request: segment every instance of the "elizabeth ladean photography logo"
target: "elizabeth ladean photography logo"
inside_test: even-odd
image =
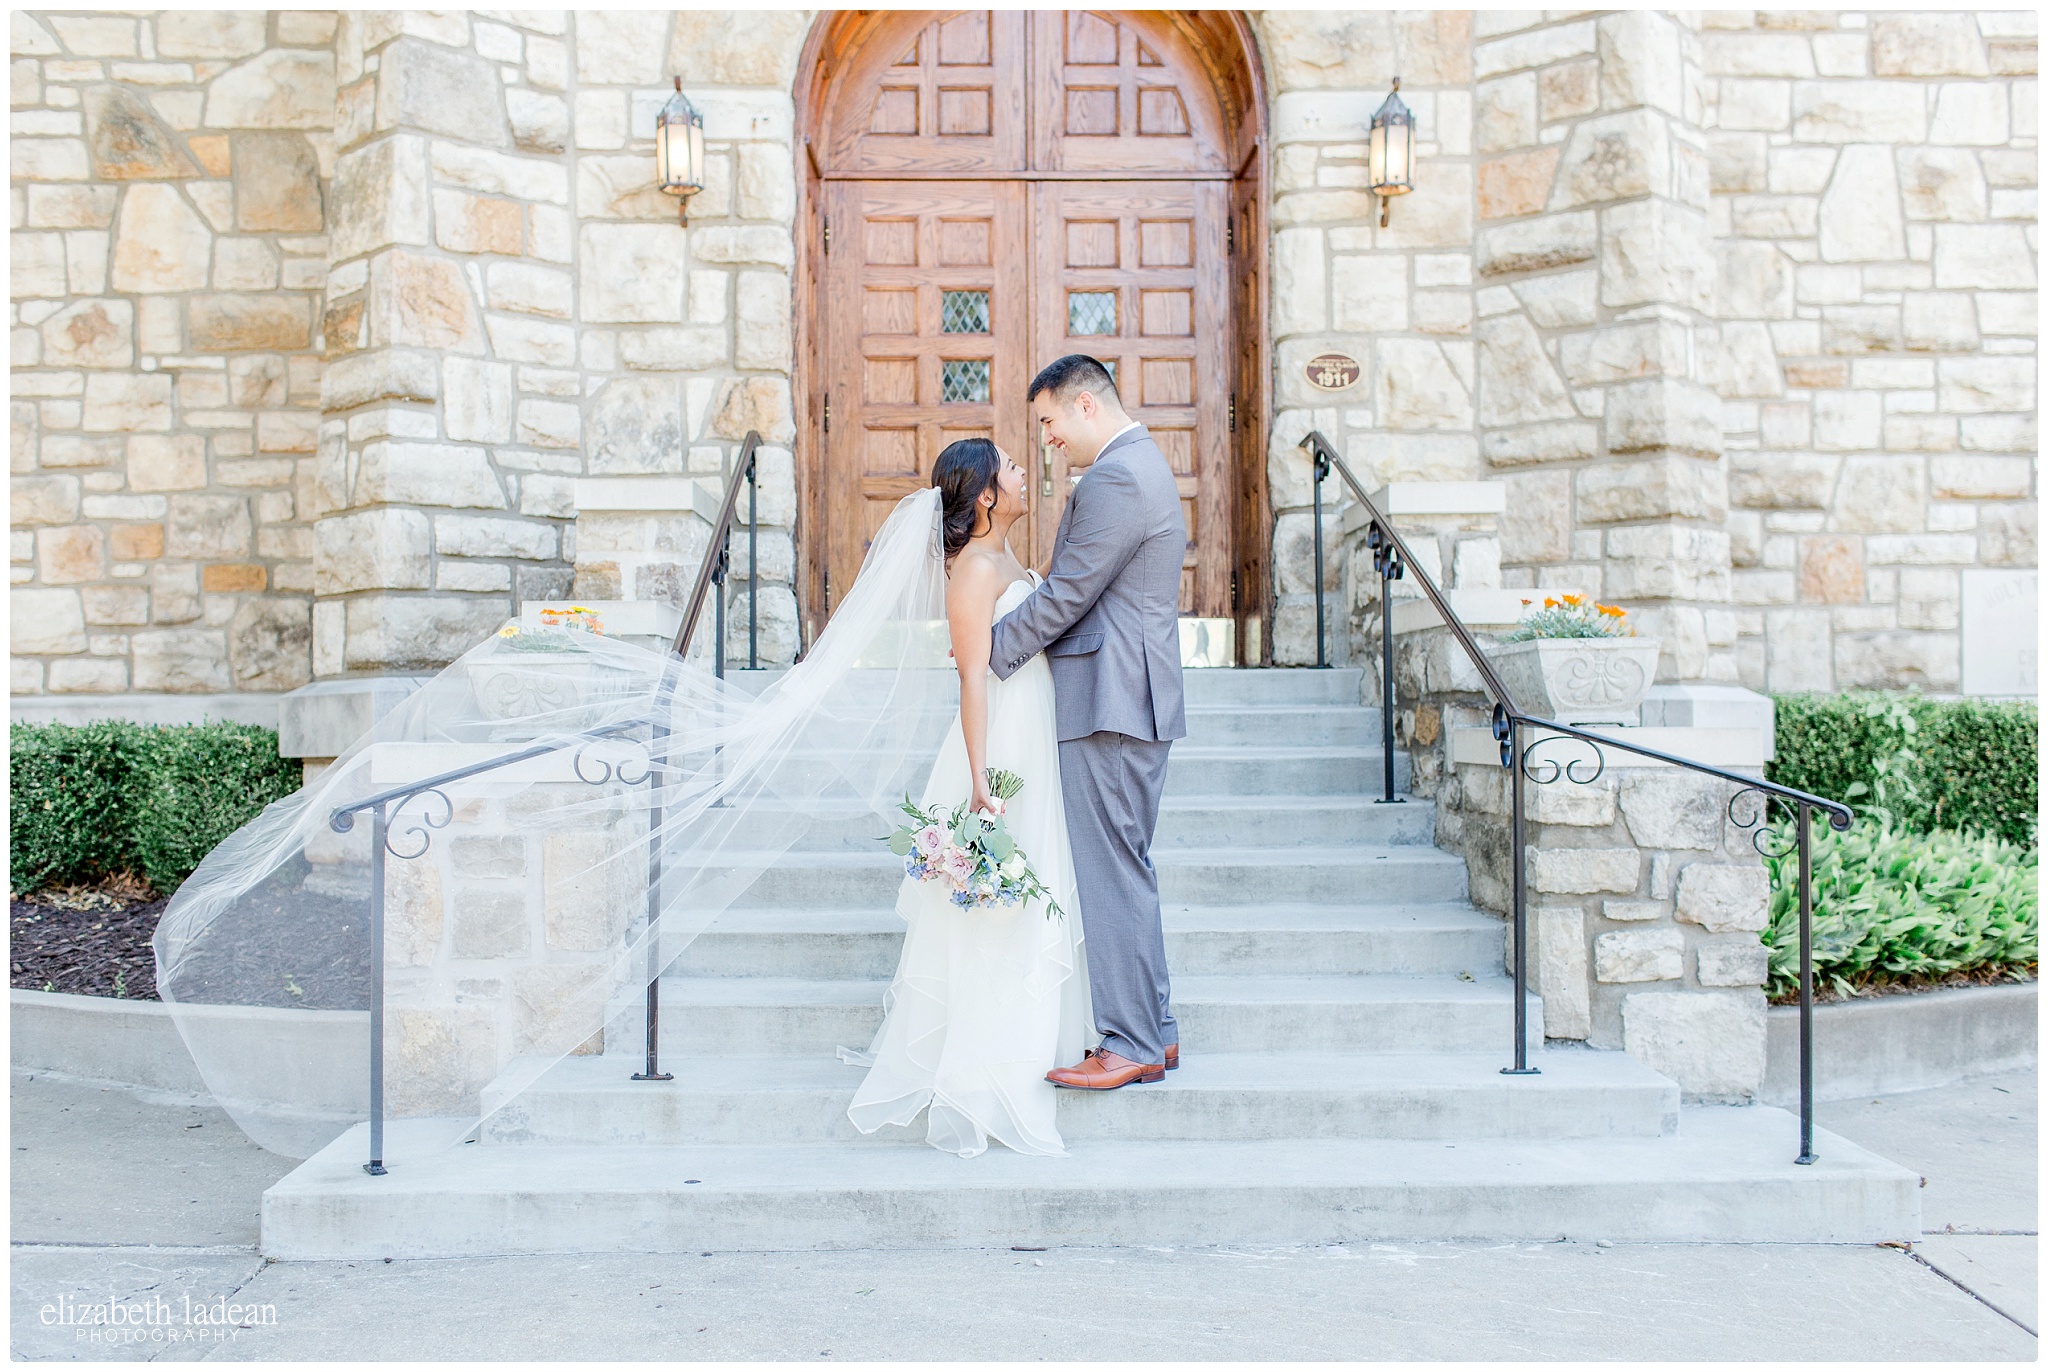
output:
[[[223,1296],[195,1302],[189,1291],[175,1304],[158,1293],[127,1300],[83,1301],[67,1294],[41,1306],[38,1317],[46,1327],[74,1327],[80,1342],[124,1344],[147,1343],[169,1344],[206,1340],[222,1341],[236,1338],[242,1330],[278,1324],[276,1307],[272,1303],[234,1302]]]

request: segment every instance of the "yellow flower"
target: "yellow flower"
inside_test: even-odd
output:
[[[1625,616],[1627,612],[1620,607],[1608,605],[1597,605],[1598,612],[1609,617],[1619,619]]]
[[[1566,606],[1577,607],[1585,604],[1585,599],[1583,596],[1567,594],[1563,599]]]
[[[1553,609],[1558,608],[1559,603],[1555,598],[1546,597],[1543,603],[1544,609]]]
[[[518,625],[507,623],[498,633],[498,637],[505,638],[513,637],[518,635],[520,631]]]

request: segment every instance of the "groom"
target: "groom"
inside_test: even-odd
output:
[[[994,627],[991,669],[1005,680],[1043,649],[1054,681],[1063,793],[1080,899],[1094,1011],[1103,1044],[1080,1063],[1047,1073],[1056,1085],[1097,1091],[1157,1080],[1178,1063],[1178,1031],[1172,1015],[1156,874],[1149,856],[1172,740],[1185,736],[1177,609],[1187,534],[1175,474],[1143,426],[1127,418],[1109,371],[1093,357],[1071,354],[1050,364],[1030,383],[1029,400],[1041,436],[1087,470],[1072,491],[1057,532],[1049,574],[1041,586]]]

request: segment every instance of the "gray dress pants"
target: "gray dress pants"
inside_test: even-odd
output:
[[[1140,1063],[1163,1063],[1165,1046],[1178,1044],[1178,1032],[1171,1008],[1157,878],[1149,853],[1156,826],[1171,744],[1107,731],[1060,743],[1062,785],[1076,877],[1096,1025],[1104,1036],[1103,1049]]]

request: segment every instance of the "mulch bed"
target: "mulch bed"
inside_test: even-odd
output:
[[[10,899],[11,987],[96,996],[156,1000],[155,959],[150,941],[167,900],[149,893],[111,894],[98,890],[38,893]]]
[[[2008,966],[1987,966],[1935,976],[1928,975],[1874,980],[1852,986],[1853,996],[1845,996],[1836,991],[1829,979],[1816,975],[1813,1002],[1824,1004],[1886,996],[1915,994],[1942,989],[2022,983],[2037,980],[2038,964]],[[1771,1005],[1798,1005],[1797,987],[1790,991],[1770,998]]]

